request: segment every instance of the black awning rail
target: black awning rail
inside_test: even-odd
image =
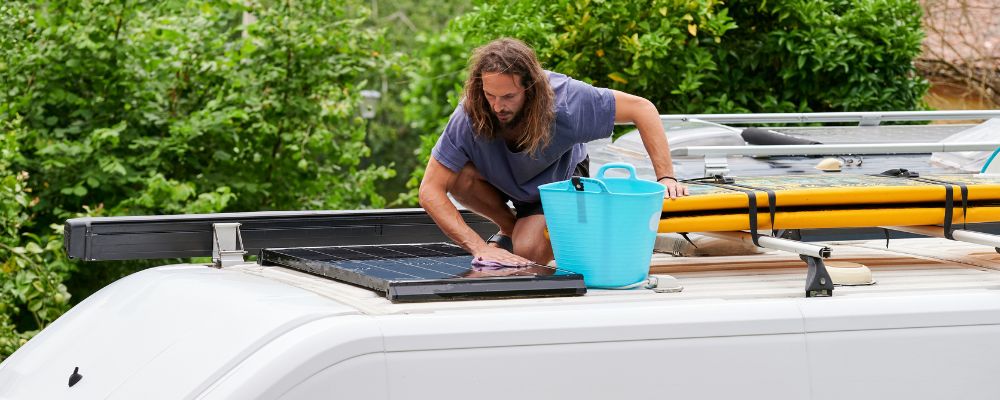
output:
[[[171,215],[75,218],[66,221],[64,229],[64,248],[70,258],[91,261],[207,257],[213,255],[213,223],[239,223],[245,250],[254,255],[264,248],[355,245],[362,244],[388,244],[449,241],[423,209],[409,209],[354,210],[336,211],[288,211]],[[461,211],[462,216],[470,226],[484,238],[497,229],[492,222],[469,211]]]

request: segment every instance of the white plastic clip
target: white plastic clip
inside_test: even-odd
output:
[[[879,126],[882,121],[882,115],[874,113],[865,113],[862,114],[859,122],[859,126]]]
[[[728,175],[730,171],[728,165],[728,157],[724,155],[716,156],[710,156],[706,155],[704,159],[704,176],[709,177],[717,175]]]

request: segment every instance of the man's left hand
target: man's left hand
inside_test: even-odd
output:
[[[658,182],[666,188],[664,195],[665,198],[676,198],[686,196],[690,195],[689,194],[687,186],[676,181],[671,179],[664,179]]]

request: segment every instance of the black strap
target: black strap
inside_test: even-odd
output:
[[[698,248],[698,246],[689,238],[688,233],[689,232],[676,232],[678,233],[689,243],[696,248]]]
[[[758,247],[762,247],[759,243],[757,227],[757,200],[756,195],[758,191],[763,191],[767,193],[769,201],[770,224],[772,235],[775,233],[776,194],[772,189],[760,188],[744,185],[736,184],[734,179],[720,175],[716,175],[712,177],[699,178],[684,180],[684,183],[702,184],[745,193],[748,198],[748,212],[750,228],[750,232],[753,244]]]
[[[757,188],[745,185],[742,185],[733,183],[732,186],[735,186],[754,190],[759,191],[763,191],[767,193],[768,199],[768,204],[770,220],[770,224],[772,236],[775,236],[776,229],[775,227],[776,205],[776,194],[774,190],[765,188]],[[756,197],[756,194],[753,195]]]
[[[910,178],[921,182],[934,183],[944,185],[946,189],[946,211],[944,223],[944,234],[947,239],[954,240],[953,235],[952,223],[953,205],[953,186],[958,186],[960,190],[961,196],[963,216],[963,229],[967,229],[968,188],[964,183],[951,182],[929,178]]]
[[[945,239],[953,240],[952,218],[954,202],[953,199],[953,186],[959,186],[962,198],[963,224],[963,229],[967,229],[968,187],[962,183],[952,182],[924,177],[920,177],[918,173],[904,169],[892,169],[883,172],[875,176],[901,177],[921,182],[943,185],[945,188],[945,211],[943,228]]]

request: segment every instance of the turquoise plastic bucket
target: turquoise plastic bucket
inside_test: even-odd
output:
[[[610,163],[601,167],[594,178],[579,178],[582,185],[582,191],[575,188],[572,179],[539,186],[542,203],[556,262],[558,268],[582,274],[587,287],[604,288],[627,286],[646,279],[661,213],[665,188],[660,183],[637,179],[634,166],[624,163]],[[629,178],[608,178],[604,176],[606,171],[615,168],[627,169]]]

